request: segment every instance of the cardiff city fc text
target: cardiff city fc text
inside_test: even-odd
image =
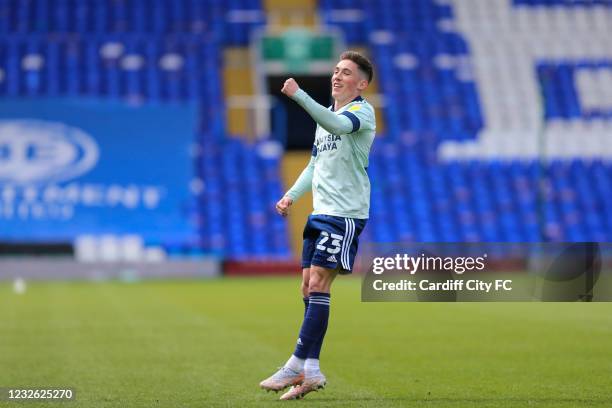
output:
[[[475,279],[467,280],[456,280],[450,279],[443,282],[434,282],[424,279],[417,282],[404,279],[396,282],[386,282],[380,279],[373,281],[373,289],[379,291],[463,291],[461,290],[484,292],[488,293],[492,291],[512,291],[512,280],[496,280],[489,282]]]

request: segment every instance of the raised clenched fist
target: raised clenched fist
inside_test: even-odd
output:
[[[290,97],[291,97],[296,93],[299,88],[299,86],[297,83],[293,78],[288,78],[285,82],[281,91],[283,93]]]

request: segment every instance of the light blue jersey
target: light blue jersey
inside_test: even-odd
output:
[[[376,124],[373,106],[359,96],[336,112],[331,108],[326,108],[318,104],[301,89],[293,97],[313,118],[317,123],[311,160],[294,185],[286,194],[295,201],[306,191],[311,188],[313,192],[313,215],[321,214],[360,219],[369,219],[370,195],[370,183],[367,171],[369,154],[375,135]]]

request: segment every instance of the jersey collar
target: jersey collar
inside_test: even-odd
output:
[[[354,102],[363,101],[363,99],[359,94],[357,97],[352,100],[349,104]],[[334,105],[333,103],[330,107],[330,109],[333,113],[335,111],[334,109]]]

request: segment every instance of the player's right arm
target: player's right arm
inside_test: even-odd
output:
[[[318,103],[307,94],[304,90],[300,89],[297,83],[292,77],[286,80],[281,92],[288,96],[296,102],[324,129],[332,134],[347,134],[359,130],[359,121],[357,117],[350,112],[344,112],[340,115],[338,115]]]
[[[283,216],[287,215],[289,207],[307,191],[311,190],[312,186],[312,181],[314,170],[314,156],[311,156],[311,159],[294,184],[281,199],[277,202],[276,207],[278,213]]]

